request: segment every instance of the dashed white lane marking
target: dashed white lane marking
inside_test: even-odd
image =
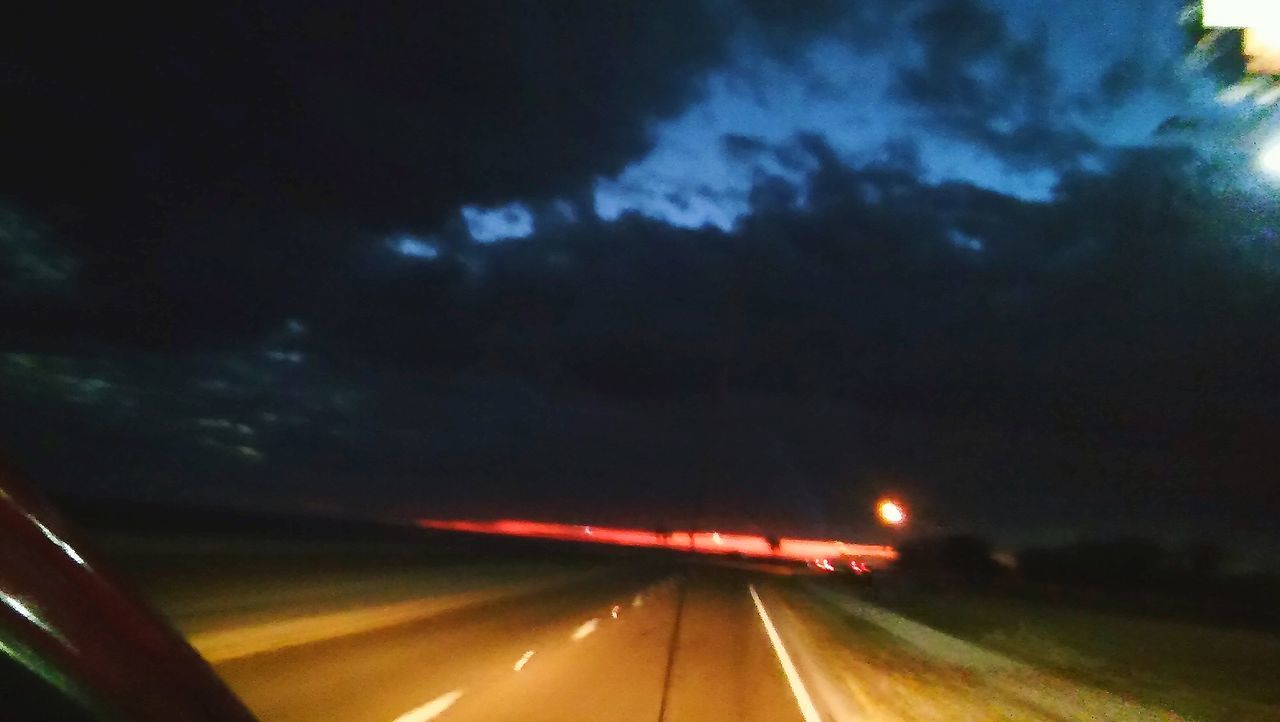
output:
[[[821,718],[799,675],[797,670],[783,644],[778,633],[753,585],[749,584],[749,591],[769,639],[778,658],[805,722],[821,722]]]
[[[611,610],[611,618],[617,620],[619,617],[620,606],[618,605],[614,605]]]
[[[517,660],[513,667],[513,671],[521,671],[535,653],[534,650],[528,650]]]
[[[578,627],[572,635],[572,639],[576,641],[584,638],[596,630],[599,620],[597,619],[591,619]]]
[[[463,694],[463,690],[454,690],[398,717],[394,722],[426,722],[436,718],[452,706]]]
[[[643,605],[643,598],[640,594],[634,595],[631,605],[633,607],[639,607]]]

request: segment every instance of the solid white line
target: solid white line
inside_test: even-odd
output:
[[[805,722],[822,722],[819,714],[801,679],[797,670],[783,644],[778,633],[753,585],[749,584],[749,591],[769,639],[778,658]]]
[[[523,668],[534,654],[534,650],[529,650],[524,653],[514,665],[513,670],[518,672],[522,670]]]
[[[576,641],[584,638],[596,630],[599,620],[594,618],[586,622],[576,629],[571,638]]]
[[[455,703],[463,694],[463,690],[454,690],[398,717],[394,722],[425,722],[434,719],[443,713]]]

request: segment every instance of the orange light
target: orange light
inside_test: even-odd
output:
[[[886,524],[893,526],[897,526],[904,523],[907,516],[903,507],[897,502],[891,499],[883,499],[877,505],[877,513],[881,521]]]

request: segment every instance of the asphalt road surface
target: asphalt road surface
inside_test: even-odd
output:
[[[434,719],[462,721],[524,720],[530,722],[571,720],[787,722],[804,718],[748,586],[746,574],[698,569],[690,574],[590,577],[552,588],[478,604],[396,626],[249,655],[216,664],[216,669],[262,720],[346,720],[350,722],[418,722]]]
[[[156,597],[228,684],[263,721],[453,722],[611,722],[894,722],[900,720],[1177,720],[1179,716],[1119,694],[1080,683],[943,633],[876,605],[838,580],[780,576],[753,565],[666,567],[594,562],[480,564],[406,569],[323,568],[291,576],[277,565],[244,579],[242,569],[213,585],[187,580]]]

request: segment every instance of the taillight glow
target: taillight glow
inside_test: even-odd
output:
[[[417,523],[424,528],[521,537],[590,542],[637,547],[665,548],[718,555],[735,554],[756,558],[770,558],[800,561],[822,560],[832,569],[829,558],[854,557],[893,560],[898,555],[892,546],[857,544],[849,542],[782,538],[775,550],[766,538],[758,535],[700,531],[663,534],[647,530],[564,524],[524,520],[473,521],[467,520],[421,520]]]

